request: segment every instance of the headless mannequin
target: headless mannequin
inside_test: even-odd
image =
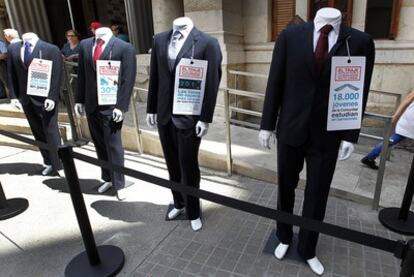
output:
[[[24,47],[25,43],[30,43],[32,46],[32,50],[34,49],[36,45],[39,40],[39,38],[35,33],[31,32],[30,32],[22,35],[23,45]],[[45,111],[49,112],[53,110],[55,106],[55,101],[54,101],[50,99],[46,99],[44,103],[44,105]],[[18,99],[11,99],[11,104],[19,110],[22,110],[22,108],[21,104]]]
[[[190,33],[194,26],[193,22],[190,18],[186,17],[181,17],[173,20],[173,33],[176,31],[180,31],[184,36],[185,40],[187,38],[189,33]],[[205,136],[208,132],[209,124],[201,121],[198,121],[195,127],[196,131],[196,135],[201,138]],[[146,117],[147,125],[151,128],[157,128],[157,114],[147,114],[147,119]],[[194,219],[196,220],[191,220],[191,226],[194,231],[199,231],[202,227],[202,222],[200,218]],[[184,212],[184,209],[179,209],[174,208],[169,212],[168,217],[170,219],[174,219],[179,215]]]
[[[95,38],[98,39],[102,39],[106,41],[108,41],[112,38],[113,34],[111,29],[106,27],[98,28],[95,32]],[[113,121],[118,123],[122,121],[124,118],[123,112],[122,111],[118,109],[114,109],[112,115]],[[74,108],[77,115],[80,116],[84,114],[84,104],[80,103],[76,103]]]
[[[326,25],[328,24],[333,26],[334,25],[341,21],[342,17],[341,13],[339,10],[332,8],[321,8],[317,13],[314,20],[315,24]],[[314,273],[318,275],[322,275],[324,271],[324,267],[316,256],[306,261],[309,266]],[[267,130],[260,130],[259,137],[260,142],[265,149],[270,149],[269,143],[272,132]],[[279,243],[274,252],[275,257],[280,260],[282,260],[286,254],[289,248],[290,244]],[[344,141],[341,146],[340,155],[340,160],[343,152],[345,154],[349,157],[353,150],[350,148],[354,148],[353,147],[352,143],[346,142]]]
[[[187,34],[190,33],[194,25],[193,21],[190,18],[186,17],[182,17],[175,19],[173,22],[173,33],[176,31],[180,31]],[[201,121],[198,121],[196,125],[196,133],[198,137],[203,137],[207,134],[209,126],[209,124]],[[147,119],[146,117],[147,125],[151,128],[156,128],[157,126],[157,114],[147,114]],[[184,37],[187,38],[187,36]]]

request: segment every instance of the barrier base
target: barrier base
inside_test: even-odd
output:
[[[114,276],[121,271],[125,261],[125,257],[123,251],[119,248],[115,246],[104,245],[102,246],[98,246],[97,248],[101,262],[95,266],[90,265],[88,257],[86,253],[87,252],[83,252],[73,258],[67,266],[65,270],[65,277],[91,277]]]
[[[4,204],[3,203],[4,208],[0,208],[0,220],[3,220],[14,217],[23,212],[28,208],[29,204],[29,203],[26,199],[20,198],[13,198],[15,199],[10,199],[6,200]]]
[[[393,231],[401,234],[408,235],[414,235],[414,213],[410,211],[409,213],[406,221],[402,220],[399,219],[400,208],[385,208],[380,211],[379,216],[379,220],[384,226]]]

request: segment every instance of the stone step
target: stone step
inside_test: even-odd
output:
[[[6,131],[19,134],[32,135],[32,132],[28,122],[26,118],[1,117],[0,115],[0,129]],[[66,126],[61,126],[60,124],[59,128],[61,136],[63,141],[67,141],[68,138]]]
[[[5,146],[17,148],[27,150],[31,150],[38,151],[39,149],[35,146],[30,145],[10,138],[5,136],[0,135],[0,144],[1,146]],[[31,138],[33,139],[34,138],[30,136],[30,138]]]
[[[26,118],[24,112],[22,111],[20,111],[14,108],[9,104],[0,104],[0,117],[22,118]],[[69,118],[67,114],[68,113],[59,113],[58,117],[58,121],[64,123],[69,123]]]

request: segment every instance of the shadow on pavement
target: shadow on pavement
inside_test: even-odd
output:
[[[159,205],[148,202],[131,202],[111,201],[107,201],[102,200],[91,203],[91,207],[95,209],[101,216],[106,217],[112,220],[118,220],[131,223],[136,222],[157,222],[155,221],[163,222],[165,219],[165,212],[167,208],[167,205]]]
[[[7,163],[5,164],[1,164],[0,169],[0,175],[5,174],[15,175],[19,175],[28,174],[28,176],[42,175],[41,174],[41,173],[44,167],[40,164],[24,163]]]
[[[100,185],[100,181],[95,179],[80,179],[79,182],[80,182],[80,186],[82,193],[94,195],[98,195],[115,196],[115,190],[112,188],[110,189],[106,192],[101,194],[97,190]],[[43,183],[53,190],[57,190],[64,193],[69,193],[69,188],[67,184],[66,179],[60,178],[53,178],[55,179],[50,179],[43,181]]]

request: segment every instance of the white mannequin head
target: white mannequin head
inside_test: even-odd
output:
[[[342,16],[341,12],[337,9],[327,7],[329,8],[321,8],[321,9],[317,11],[314,21],[317,22],[321,22],[325,24],[329,24],[334,25],[332,24],[339,21],[337,20],[342,20]]]
[[[110,39],[113,35],[113,33],[111,29],[107,27],[100,27],[102,28],[96,29],[95,33],[95,37],[98,38],[104,39],[105,38]]]
[[[28,42],[35,41],[39,40],[38,36],[36,36],[38,35],[32,32],[27,32],[29,33],[26,33],[22,35],[22,39],[24,42]]]
[[[191,30],[194,26],[194,24],[192,20],[188,17],[179,17],[173,21],[173,29],[176,30]]]

